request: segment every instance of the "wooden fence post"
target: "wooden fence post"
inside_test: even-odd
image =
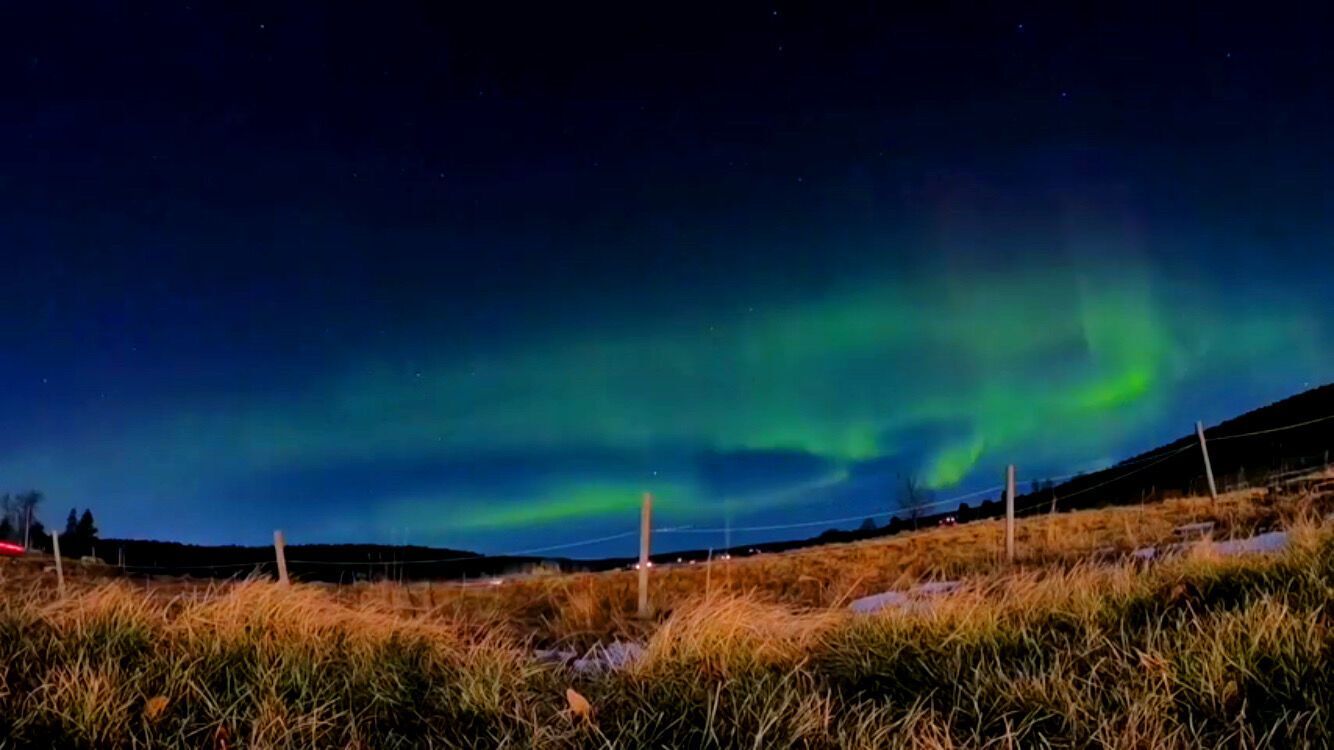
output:
[[[1013,563],[1015,556],[1015,465],[1008,465],[1006,476],[1006,519],[1005,536],[1007,561]]]
[[[708,550],[706,560],[706,600],[711,594],[711,574],[712,554],[713,550],[711,546]]]
[[[1201,421],[1196,421],[1196,430],[1202,453],[1204,467],[1209,489],[1209,493],[1212,501],[1217,501],[1217,492],[1203,427]]]
[[[651,614],[649,599],[649,574],[651,535],[652,498],[651,493],[645,492],[643,498],[641,516],[641,531],[638,579],[639,584],[638,597],[638,616],[642,618],[648,618]]]
[[[65,595],[65,590],[63,576],[63,569],[62,560],[59,542],[59,533],[52,534],[53,549],[58,580],[58,590],[60,598],[63,599]]]
[[[285,539],[282,530],[274,530],[274,544],[278,573],[278,582],[285,585],[290,583],[286,564],[285,553]]]

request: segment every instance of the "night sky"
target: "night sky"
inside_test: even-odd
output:
[[[0,491],[44,490],[48,525],[91,505],[104,535],[261,544],[279,527],[294,541],[403,541],[497,552],[634,530],[640,492],[654,491],[662,525],[761,525],[893,512],[909,477],[943,498],[994,485],[1011,461],[1025,480],[1092,469],[1334,377],[1334,50],[1326,8],[1212,4],[1191,12],[1121,3],[1037,6],[973,3],[617,3],[613,4],[182,2],[5,3],[0,22]],[[662,548],[717,546],[721,538],[664,535]],[[631,554],[633,538],[572,550],[576,554]],[[793,537],[782,531],[737,536],[733,542]]]

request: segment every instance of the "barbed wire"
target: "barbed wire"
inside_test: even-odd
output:
[[[1160,464],[1180,454],[1196,447],[1192,445],[1187,445],[1165,455],[1157,460],[1140,466],[1134,469],[1075,492],[1060,495],[1060,499],[1067,499],[1078,496],[1121,480]]]

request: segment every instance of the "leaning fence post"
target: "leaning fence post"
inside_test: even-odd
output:
[[[649,600],[648,578],[651,537],[652,493],[645,492],[643,498],[641,517],[641,531],[638,579],[639,584],[638,597],[638,617],[647,618],[651,615]]]
[[[290,584],[286,563],[285,554],[285,539],[282,530],[274,530],[274,544],[278,573],[278,582],[281,584]]]
[[[59,533],[52,535],[53,548],[58,582],[58,590],[60,598],[64,599],[65,591],[63,576],[63,570],[59,540]]]
[[[1196,430],[1202,453],[1204,467],[1208,485],[1211,501],[1217,501],[1217,492],[1203,427],[1201,421],[1196,421]]]

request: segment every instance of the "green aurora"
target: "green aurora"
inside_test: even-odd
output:
[[[993,482],[1002,464],[1089,469],[1145,444],[1141,437],[1173,415],[1177,395],[1207,380],[1212,372],[1246,367],[1262,380],[1265,362],[1329,372],[1317,314],[1299,297],[1241,312],[1175,281],[1154,283],[1144,267],[971,276],[966,280],[865,281],[779,307],[686,311],[665,324],[623,332],[553,330],[546,336],[467,359],[426,360],[406,374],[388,358],[364,357],[298,399],[249,407],[220,401],[192,405],[108,441],[87,439],[74,454],[33,450],[0,469],[20,476],[69,461],[111,469],[153,456],[145,470],[167,498],[207,478],[212,452],[229,452],[228,477],[402,456],[466,464],[477,455],[551,454],[556,457],[534,469],[496,469],[493,475],[375,491],[373,529],[409,528],[430,538],[549,528],[578,530],[633,518],[642,491],[654,491],[665,522],[711,525],[783,509],[818,518],[855,512],[874,496],[877,513],[890,506],[895,484],[910,475],[939,496]],[[699,454],[724,456],[788,454],[810,458],[811,471],[785,480],[759,480],[751,486],[720,486],[700,474]],[[891,474],[866,490],[865,466],[892,466]],[[558,458],[573,448],[614,459]],[[347,530],[332,525],[309,532],[335,536]],[[60,492],[90,492],[88,487],[68,486]]]

